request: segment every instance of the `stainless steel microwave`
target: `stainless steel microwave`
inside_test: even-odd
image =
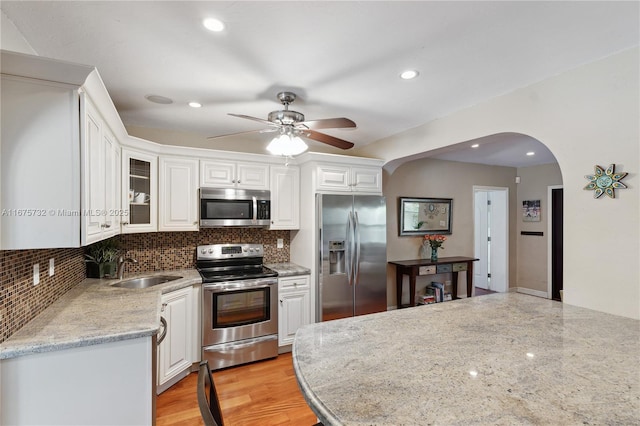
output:
[[[200,228],[213,227],[267,227],[270,222],[270,191],[263,190],[222,189],[216,188],[200,188]]]

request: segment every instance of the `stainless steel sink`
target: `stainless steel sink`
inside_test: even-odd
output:
[[[153,276],[148,276],[129,279],[113,284],[113,287],[118,287],[134,289],[142,289],[173,281],[184,277],[179,276],[159,275],[155,275]]]

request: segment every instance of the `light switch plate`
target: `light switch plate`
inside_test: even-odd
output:
[[[277,241],[277,248],[281,249],[282,247],[283,249],[283,240],[282,238],[278,238]]]
[[[54,258],[50,258],[49,261],[49,275],[50,277],[54,275],[55,271],[55,267]]]
[[[38,265],[37,263],[33,265],[33,285],[38,285],[40,281],[39,274],[39,263]]]

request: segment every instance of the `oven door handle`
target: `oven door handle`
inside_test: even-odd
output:
[[[246,289],[267,288],[278,284],[276,279],[260,279],[262,280],[248,281],[244,281],[242,280],[218,283],[203,284],[203,290],[211,292],[220,292],[242,290]]]

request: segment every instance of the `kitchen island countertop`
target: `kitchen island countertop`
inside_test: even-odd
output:
[[[514,293],[483,296],[308,325],[298,329],[293,346],[293,362],[298,383],[309,405],[324,425],[529,425],[640,424],[640,321],[598,312],[532,296]]]
[[[112,287],[121,280],[103,279],[86,279],[71,289],[37,316],[0,345],[0,360],[37,353],[46,352],[149,336],[157,333],[160,325],[161,294],[203,282],[196,269],[184,269],[186,270],[147,272],[126,277],[126,279],[152,275],[173,275],[183,277],[177,280],[144,289],[132,289]]]

